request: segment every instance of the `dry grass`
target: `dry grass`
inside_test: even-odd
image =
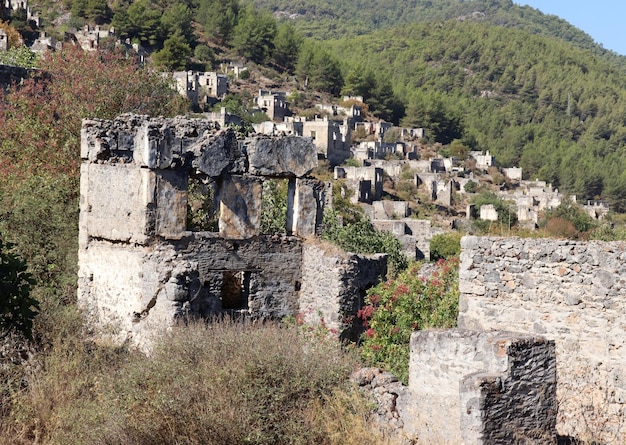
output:
[[[87,344],[77,336],[58,341],[25,377],[26,385],[8,385],[16,391],[2,393],[0,427],[0,442],[9,444],[157,444],[370,444],[386,443],[369,428],[370,405],[359,392],[348,385],[345,380],[355,366],[354,359],[342,352],[337,344],[318,339],[316,343],[307,342],[295,329],[272,324],[257,325],[221,322],[212,324],[194,323],[174,328],[149,358],[139,353],[106,345]]]

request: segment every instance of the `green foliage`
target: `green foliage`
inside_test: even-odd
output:
[[[13,252],[13,245],[0,240],[0,332],[3,336],[13,330],[19,332],[28,338],[32,338],[32,332],[33,320],[39,307],[38,301],[31,297],[30,293],[35,282],[32,276],[27,270],[27,264]]]
[[[176,3],[176,2],[169,5],[163,12],[160,19],[161,32],[163,36],[168,36],[170,37],[177,34],[182,36],[188,45],[192,45],[195,42],[194,31],[192,24],[192,19],[193,11],[184,3]]]
[[[339,94],[343,85],[343,80],[338,60],[321,45],[308,42],[303,47],[300,53],[297,64],[296,73],[303,79],[308,80],[309,87],[315,90],[326,92],[335,95]]]
[[[187,218],[186,222],[187,230],[194,231],[205,231],[218,232],[218,215],[216,209],[214,182],[206,183],[198,178],[191,177],[188,184],[187,213]]]
[[[571,223],[573,227],[578,234],[590,231],[596,226],[595,221],[586,213],[582,207],[570,199],[564,199],[558,207],[546,210],[544,217],[540,225],[546,227],[551,219],[560,219]],[[578,236],[574,233],[574,237]]]
[[[472,197],[472,202],[478,210],[482,205],[493,205],[498,215],[498,222],[502,225],[509,227],[513,227],[517,222],[517,215],[510,205],[492,192],[483,192]]]
[[[270,57],[274,49],[274,39],[277,33],[275,20],[270,13],[263,11],[257,11],[251,3],[241,14],[237,24],[233,31],[233,46],[239,55],[243,56],[259,64],[266,62]]]
[[[206,64],[206,69],[209,70],[212,68],[215,63],[216,59],[214,51],[210,47],[206,45],[199,45],[194,48],[194,57],[197,61],[201,63]]]
[[[222,41],[227,42],[231,39],[233,31],[238,21],[240,6],[238,0],[198,0],[198,7],[196,15],[196,20],[200,23],[204,25],[204,29],[207,34],[222,39]]]
[[[24,67],[27,68],[34,68],[38,65],[39,57],[35,53],[31,51],[26,47],[22,46],[23,47],[10,48],[9,51],[4,52],[0,52],[0,64]]]
[[[352,167],[361,167],[363,166],[363,162],[355,158],[348,158],[344,163],[345,166]]]
[[[273,234],[277,233],[281,234],[286,232],[287,210],[287,201],[288,181],[284,180],[280,181],[276,180],[265,180],[263,184],[261,224],[261,234]]]
[[[97,24],[103,24],[110,20],[112,14],[109,8],[106,0],[72,0],[70,9],[73,16],[84,18]]]
[[[405,269],[408,265],[408,261],[402,250],[402,246],[392,233],[385,231],[379,231],[375,229],[369,220],[362,218],[351,223],[339,224],[338,212],[326,210],[324,214],[324,220],[322,238],[329,241],[345,250],[349,252],[365,254],[372,253],[384,253],[388,254],[389,262],[392,267],[392,273],[398,273]]]
[[[464,191],[467,193],[476,193],[478,189],[479,186],[477,182],[473,181],[468,181],[464,186]]]
[[[272,57],[273,62],[284,71],[291,73],[294,72],[300,48],[303,42],[302,38],[289,23],[285,22],[279,24],[277,30],[273,43],[274,47]]]
[[[447,328],[455,326],[458,313],[459,290],[458,285],[458,258],[453,257],[446,261],[441,259],[437,264],[435,271],[426,277],[420,275],[420,264],[415,264],[394,279],[381,284],[369,290],[366,299],[366,305],[357,313],[366,329],[362,337],[362,343],[359,350],[361,355],[369,365],[383,367],[396,375],[406,385],[408,381],[409,347],[411,333],[417,330],[432,328]]]
[[[166,68],[170,71],[181,71],[185,69],[192,52],[191,48],[183,36],[177,33],[165,40],[163,48],[152,56],[153,63],[158,66],[162,66]]]
[[[448,233],[444,233],[438,234],[432,237],[430,243],[430,257],[431,261],[437,261],[441,259],[447,259],[454,256],[459,256],[461,252],[460,239],[461,241],[462,234],[455,232],[450,232]]]

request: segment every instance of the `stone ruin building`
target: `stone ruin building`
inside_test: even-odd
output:
[[[345,337],[351,334],[350,316],[355,313],[364,294],[386,272],[386,257],[351,255],[321,243],[315,237],[327,199],[328,185],[307,176],[317,162],[316,150],[309,139],[291,136],[273,137],[254,135],[243,138],[206,120],[150,118],[126,114],[113,121],[84,120],[82,131],[81,199],[78,300],[95,327],[105,327],[119,342],[128,339],[149,348],[151,337],[168,328],[177,316],[231,314],[270,318],[301,314],[311,323],[322,322]],[[459,283],[461,294],[457,329],[423,331],[412,334],[408,388],[382,373],[362,373],[358,383],[371,388],[387,405],[382,416],[411,443],[526,444],[556,443],[559,435],[565,440],[592,440],[609,444],[625,443],[626,371],[623,300],[626,264],[625,243],[582,242],[561,240],[463,237]],[[263,182],[276,179],[288,181],[288,208],[284,235],[260,234]],[[207,201],[217,202],[217,227],[200,230],[188,221],[196,202],[195,192],[207,188]]]
[[[239,138],[231,129],[220,129],[212,122],[196,119],[150,119],[144,116],[124,115],[113,121],[84,120],[81,134],[81,180],[78,301],[94,326],[106,327],[119,340],[131,339],[139,345],[149,345],[151,338],[169,326],[178,316],[191,315],[209,316],[226,313],[265,318],[278,318],[300,314],[309,322],[322,322],[342,336],[354,335],[352,321],[367,290],[386,275],[386,255],[351,255],[316,240],[324,208],[330,200],[329,185],[307,176],[317,164],[317,150],[308,138],[289,136],[275,138],[261,135]],[[288,206],[284,234],[263,235],[260,231],[263,185],[268,180],[288,181]],[[215,211],[216,227],[194,228],[189,219],[193,206]],[[199,205],[196,195],[198,190],[202,191]]]

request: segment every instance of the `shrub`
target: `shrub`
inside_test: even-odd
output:
[[[502,225],[506,225],[509,227],[513,227],[517,222],[517,216],[507,203],[492,192],[483,192],[473,197],[472,202],[478,210],[479,208],[484,205],[492,204],[496,210],[498,215],[498,222]]]
[[[580,234],[572,222],[564,218],[560,217],[555,217],[548,219],[545,225],[545,229],[550,236],[565,238],[574,239],[578,238]]]
[[[431,238],[430,245],[430,257],[431,261],[437,261],[441,259],[447,259],[451,257],[460,255],[461,249],[460,242],[462,234],[455,232],[449,232],[436,235]]]
[[[208,324],[194,322],[174,327],[154,348],[150,357],[121,348],[85,343],[77,338],[67,338],[55,345],[29,379],[30,385],[15,397],[11,417],[0,419],[0,428],[6,443],[40,442],[45,443],[99,444],[116,443],[135,444],[158,443],[162,444],[199,443],[210,445],[235,444],[336,444],[383,443],[377,435],[365,428],[369,419],[369,405],[359,393],[348,385],[347,378],[356,365],[355,357],[345,354],[336,341],[319,339],[314,343],[307,341],[296,328],[272,324],[237,323],[225,321]]]
[[[557,218],[570,222],[576,231],[580,233],[587,232],[593,229],[596,225],[595,221],[587,214],[581,206],[569,199],[564,199],[559,206],[546,211],[544,220],[542,221],[542,225],[546,225],[550,219]],[[574,234],[573,237],[578,237],[578,234]]]
[[[35,282],[31,274],[27,272],[27,267],[24,261],[11,251],[13,246],[0,240],[0,333],[5,334],[10,331],[20,332],[28,338],[32,338],[32,325],[39,306],[38,302],[29,295]]]
[[[326,211],[324,215],[324,221],[322,234],[322,238],[327,240],[340,247],[345,251],[362,254],[377,253],[387,253],[392,270],[392,274],[402,272],[408,265],[408,260],[402,251],[402,247],[399,241],[391,232],[385,231],[379,231],[374,228],[370,221],[364,218],[358,220],[352,223],[341,225],[338,222],[338,216],[336,212],[332,211]]]
[[[478,188],[478,184],[474,181],[468,181],[464,186],[464,191],[467,193],[476,193],[476,192]]]
[[[370,289],[366,298],[366,305],[358,312],[358,316],[363,322],[365,328],[360,349],[361,356],[371,365],[383,367],[393,373],[404,383],[408,383],[409,343],[411,333],[417,330],[429,328],[445,328],[455,326],[458,313],[458,268],[459,262],[457,258],[441,260],[436,264],[436,270],[428,277],[421,276],[417,263],[394,279]]]

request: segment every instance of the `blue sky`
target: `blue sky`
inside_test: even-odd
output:
[[[602,44],[605,48],[626,56],[626,0],[513,0],[520,5],[528,5],[545,13],[555,15],[567,21],[588,34],[598,43]]]

